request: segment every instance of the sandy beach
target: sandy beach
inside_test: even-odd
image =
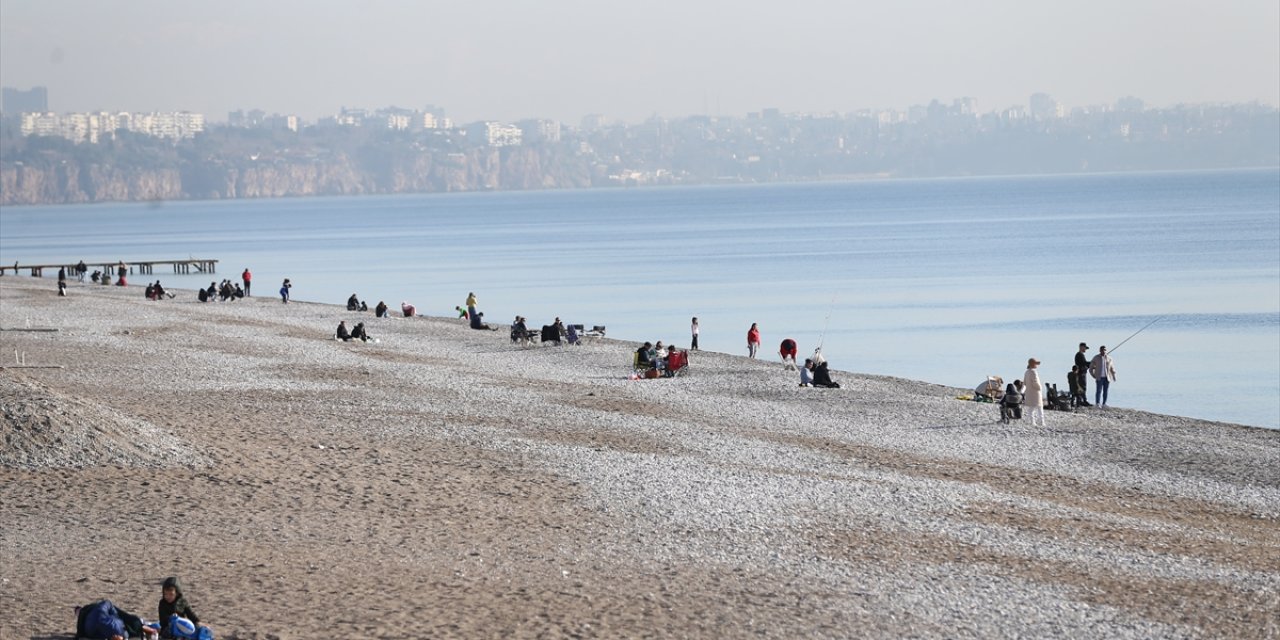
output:
[[[839,390],[801,388],[776,359],[696,352],[687,376],[666,380],[629,380],[633,343],[607,339],[576,347],[517,347],[501,332],[474,331],[453,317],[376,318],[340,307],[260,298],[202,305],[189,290],[161,302],[147,301],[141,289],[74,284],[63,299],[50,279],[0,277],[0,365],[0,390],[0,638],[72,638],[74,606],[102,598],[153,619],[163,578],[180,576],[193,609],[224,639],[395,638],[1280,638],[1280,432],[1120,409],[1047,412],[1048,427],[998,423],[996,406],[954,399],[966,390],[856,373],[857,363],[832,362]],[[376,344],[335,342],[332,330],[341,320],[365,322]]]

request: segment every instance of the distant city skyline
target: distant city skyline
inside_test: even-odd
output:
[[[222,122],[230,111],[256,109],[316,120],[349,108],[441,106],[455,122],[544,118],[574,124],[590,113],[625,122],[700,114],[738,116],[765,108],[816,113],[893,109],[970,97],[981,113],[1027,104],[1031,94],[1045,93],[1069,107],[1109,104],[1132,95],[1157,108],[1186,103],[1280,103],[1280,2],[1247,0],[1220,5],[1132,0],[1121,4],[1090,0],[1061,6],[998,0],[962,4],[931,0],[896,3],[846,3],[798,0],[784,7],[758,2],[736,3],[731,11],[706,3],[666,0],[626,5],[577,0],[539,4],[464,3],[445,5],[374,0],[358,5],[288,0],[258,4],[240,0],[174,3],[157,0],[81,3],[5,0],[0,5],[0,84],[18,89],[45,86],[54,112],[127,111],[193,111]]]

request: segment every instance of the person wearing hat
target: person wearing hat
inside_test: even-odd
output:
[[[1038,373],[1037,366],[1042,363],[1037,359],[1033,357],[1028,360],[1027,370],[1024,375],[1024,405],[1027,409],[1032,426],[1036,425],[1037,415],[1041,426],[1047,426],[1045,421],[1044,408],[1043,386]]]
[[[1091,406],[1087,401],[1087,383],[1090,361],[1085,354],[1089,350],[1089,346],[1084,342],[1079,343],[1079,349],[1074,358],[1075,362],[1077,382],[1079,389],[1080,399],[1077,406]]]

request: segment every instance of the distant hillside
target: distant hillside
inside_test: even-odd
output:
[[[694,118],[567,132],[561,139],[501,147],[482,146],[459,130],[401,132],[355,127],[307,128],[300,132],[217,128],[180,143],[120,131],[113,141],[79,145],[54,137],[19,137],[10,125],[0,133],[0,205],[19,205],[191,199],[213,199],[537,189],[846,179],[866,176],[911,177],[1024,174],[1280,166],[1280,112],[1268,107],[1244,105],[1135,112],[1106,112],[1053,120],[1006,120],[942,114],[926,120],[885,124],[867,118],[834,116],[745,120]]]

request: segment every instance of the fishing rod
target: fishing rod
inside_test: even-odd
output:
[[[1156,318],[1131,335],[1120,343],[1110,349],[1110,353],[1112,353],[1129,340],[1141,333],[1154,324],[1168,315],[1167,313]]]
[[[824,327],[821,333],[818,345],[815,351],[820,351],[825,340],[825,336],[829,323],[830,316],[834,307],[834,303],[836,298],[836,294],[833,294],[824,323]]]

